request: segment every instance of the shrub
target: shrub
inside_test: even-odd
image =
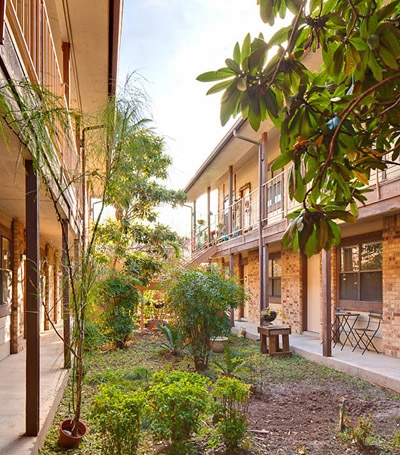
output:
[[[102,445],[102,453],[106,455],[136,455],[140,437],[141,414],[145,403],[145,393],[141,391],[131,393],[127,393],[113,386],[105,386],[95,398],[92,413],[94,419],[98,425],[98,429],[101,435]]]
[[[135,286],[136,282],[127,275],[121,272],[113,271],[100,285],[100,295],[103,312],[101,320],[103,329],[107,337],[114,343],[117,348],[125,348],[127,342],[131,337],[134,326],[133,317],[135,313],[139,299],[139,294]]]
[[[208,367],[209,355],[211,350],[210,345],[211,338],[222,335],[230,334],[230,319],[227,313],[231,308],[235,308],[244,303],[246,296],[245,288],[232,279],[225,279],[218,267],[207,267],[206,269],[180,270],[168,283],[166,291],[166,299],[171,311],[177,316],[178,326],[188,344],[194,360],[196,371],[205,371]]]
[[[107,340],[103,333],[101,331],[99,324],[88,319],[85,326],[84,337],[84,350],[89,351],[99,349]]]
[[[225,377],[221,377],[216,382],[212,394],[214,401],[212,405],[213,417],[216,433],[222,440],[228,451],[232,451],[237,448],[247,429],[248,423],[247,417],[248,405],[248,401],[250,394],[250,388],[251,386],[235,378]]]
[[[200,421],[202,414],[206,411],[208,399],[208,387],[210,383],[208,379],[196,373],[177,371],[168,372],[164,371],[160,371],[153,375],[152,383],[148,391],[148,407],[151,424],[156,440],[161,441],[170,441],[172,450],[176,453],[184,453],[188,447],[188,442],[191,436],[196,430]]]

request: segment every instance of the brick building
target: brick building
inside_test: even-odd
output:
[[[61,226],[52,201],[39,179],[28,148],[21,141],[21,131],[6,127],[0,143],[0,258],[0,366],[3,359],[26,348],[27,404],[27,435],[36,435],[38,428],[39,352],[40,334],[51,328],[51,323],[62,324],[63,297],[61,263],[63,249],[72,247],[81,237],[89,213],[90,193],[88,185],[74,184],[74,176],[82,172],[86,165],[83,151],[81,119],[86,118],[105,106],[109,97],[115,95],[123,0],[9,0],[0,2],[0,61],[1,91],[13,84],[16,107],[23,100],[25,92],[21,82],[29,81],[29,87],[40,86],[53,94],[72,113],[69,126],[50,139],[54,147],[51,158],[44,153],[43,160],[49,170],[47,187],[56,195],[63,221],[68,227],[68,239],[62,238]],[[31,103],[40,106],[39,100],[32,96]]]
[[[371,191],[365,206],[360,207],[358,221],[354,224],[341,223],[342,244],[327,255],[320,253],[309,258],[284,248],[281,241],[288,222],[285,216],[297,206],[288,196],[287,181],[287,169],[272,173],[270,169],[272,163],[279,153],[279,133],[267,119],[258,132],[254,132],[246,121],[239,119],[225,136],[186,186],[185,190],[193,207],[192,262],[216,262],[226,267],[228,273],[237,275],[251,292],[251,301],[235,313],[235,318],[256,322],[260,322],[260,309],[267,306],[278,310],[295,334],[310,333],[322,338],[330,336],[331,325],[324,322],[324,310],[329,314],[329,319],[333,321],[335,309],[339,307],[359,314],[355,327],[365,327],[370,309],[383,311],[383,320],[375,341],[379,351],[389,356],[400,358],[400,313],[399,309],[400,281],[398,273],[400,252],[400,168],[397,163],[390,164],[387,170],[372,173],[370,183]],[[330,277],[325,276],[326,264],[330,265]]]

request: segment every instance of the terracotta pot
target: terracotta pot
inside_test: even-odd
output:
[[[85,435],[87,431],[87,427],[84,423],[80,421],[78,425],[78,435],[73,437],[72,433],[73,425],[73,420],[67,419],[60,424],[59,438],[58,445],[65,448],[73,448],[77,447],[82,439]]]

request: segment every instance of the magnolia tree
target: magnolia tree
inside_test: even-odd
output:
[[[288,216],[292,219],[283,238],[284,244],[305,252],[309,256],[340,242],[340,231],[335,220],[354,222],[357,218],[359,204],[365,203],[371,171],[375,169],[383,170],[399,156],[400,134],[400,2],[377,0],[257,0],[262,21],[272,27],[280,17],[291,21],[290,25],[280,28],[268,41],[261,35],[254,39],[247,35],[241,44],[235,44],[232,57],[225,60],[226,67],[197,76],[199,81],[208,82],[220,81],[209,89],[208,94],[224,91],[221,102],[221,124],[226,124],[229,119],[240,114],[247,119],[254,130],[258,130],[263,120],[270,119],[281,133],[280,145],[281,153],[273,164],[273,171],[290,164],[288,185],[290,197],[302,203],[302,207]],[[310,72],[304,62],[305,57],[317,52],[323,58],[320,71]]]

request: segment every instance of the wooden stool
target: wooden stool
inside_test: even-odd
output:
[[[283,326],[275,326],[272,325],[268,326],[262,326],[258,327],[258,332],[260,335],[260,349],[261,353],[267,354],[271,357],[288,357],[292,356],[292,352],[289,349],[289,336],[291,333],[291,328]],[[282,338],[282,349],[279,348],[279,334]],[[268,345],[269,349],[267,349],[267,337],[269,339]]]

